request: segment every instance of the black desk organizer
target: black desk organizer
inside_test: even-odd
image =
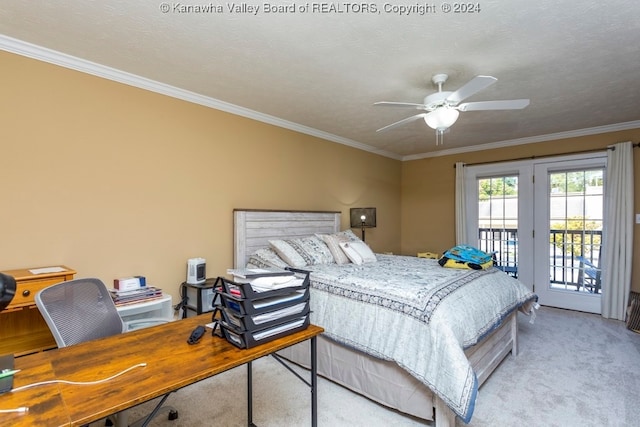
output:
[[[219,322],[221,330],[228,341],[239,348],[250,348],[305,329],[310,325],[309,316],[310,312],[309,303],[309,271],[295,270],[297,277],[304,279],[300,285],[261,292],[255,292],[249,283],[238,283],[228,279],[220,277],[222,288],[219,292],[222,299],[221,313],[222,317]]]

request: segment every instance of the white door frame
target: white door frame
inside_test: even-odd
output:
[[[548,196],[549,180],[549,173],[570,170],[585,170],[606,167],[606,153],[599,156],[579,157],[574,156],[565,157],[561,160],[553,159],[537,163],[534,167],[534,173],[536,177],[534,190],[536,210],[534,228],[540,231],[542,238],[535,241],[534,274],[534,283],[536,283],[536,293],[541,304],[555,307],[601,314],[601,294],[593,294],[563,290],[550,289],[549,274],[550,267],[549,262],[549,205],[550,201]],[[606,181],[603,186],[606,194]]]
[[[533,210],[527,204],[527,200],[533,200],[533,168],[529,160],[472,166],[466,166],[465,173],[466,207],[466,213],[467,233],[465,241],[472,246],[476,246],[478,241],[478,194],[477,179],[502,176],[518,176],[518,253],[519,259],[533,259]],[[531,289],[533,289],[534,280],[532,263],[518,263],[518,279]]]
[[[606,152],[569,155],[489,164],[465,166],[466,218],[466,234],[465,242],[472,245],[477,245],[478,235],[478,196],[477,179],[504,176],[518,176],[518,248],[519,254],[518,279],[539,295],[543,287],[549,287],[549,264],[548,233],[549,221],[547,185],[549,175],[541,177],[544,164],[550,170],[561,170],[566,168],[563,164],[571,163],[570,168],[585,169],[597,167],[606,167]],[[565,301],[560,301],[561,305],[566,308],[600,313],[600,295],[579,295],[570,305]],[[534,230],[539,230],[538,238],[534,240]],[[536,169],[539,173],[533,182]],[[545,298],[541,298],[541,304],[545,303]]]

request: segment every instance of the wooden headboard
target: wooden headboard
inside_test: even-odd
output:
[[[341,212],[333,211],[288,211],[266,210],[252,210],[234,209],[234,264],[235,268],[245,267],[249,256],[257,250],[269,246],[268,241],[274,239],[289,239],[309,236],[315,233],[334,233],[340,231],[340,224]]]

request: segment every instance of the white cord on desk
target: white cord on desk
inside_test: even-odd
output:
[[[17,407],[19,408],[9,409],[0,409],[0,413],[24,413],[28,412],[29,408],[27,407]]]
[[[61,383],[75,385],[90,385],[97,384],[111,380],[126,373],[131,370],[140,367],[146,367],[147,363],[140,363],[130,367],[116,374],[104,379],[100,380],[85,382],[79,382],[64,380],[52,380],[34,383],[15,388],[10,391],[15,392],[22,390],[37,386],[56,383]]]

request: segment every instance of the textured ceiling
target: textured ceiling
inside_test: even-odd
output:
[[[556,0],[481,0],[473,13],[444,13],[445,8],[459,3],[402,3],[415,10],[388,10],[396,3],[294,2],[284,0],[190,3],[118,0],[106,1],[64,0],[32,3],[19,0],[3,0],[0,4],[0,48],[8,50],[6,41],[14,39],[200,95],[251,117],[254,112],[278,124],[393,157],[407,159],[487,144],[534,141],[549,135],[588,130],[640,127],[640,4],[635,0],[588,0],[560,2]],[[525,110],[464,112],[446,135],[442,146],[435,145],[435,132],[419,120],[379,134],[375,130],[416,113],[412,110],[373,106],[376,101],[422,102],[423,98],[436,90],[429,79],[436,73],[450,74],[443,90],[455,90],[477,75],[493,75],[499,81],[466,101],[530,98],[531,102]],[[209,11],[193,10],[201,4]],[[249,7],[259,8],[254,14]]]

